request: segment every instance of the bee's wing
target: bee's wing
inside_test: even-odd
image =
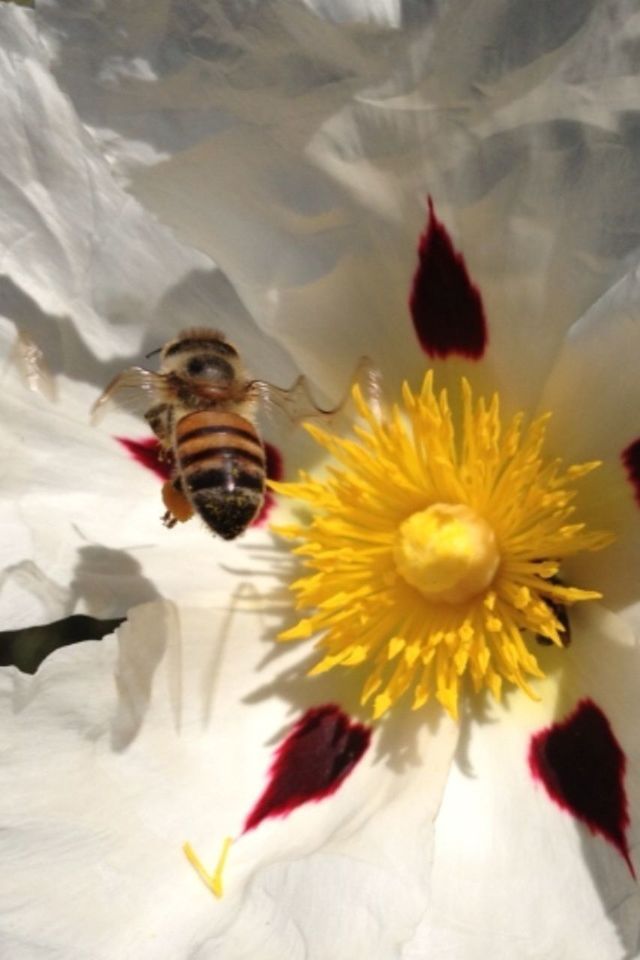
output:
[[[110,407],[116,403],[131,412],[144,414],[154,403],[166,400],[165,376],[141,367],[132,367],[123,371],[113,379],[92,407],[91,420],[94,425],[99,422]]]
[[[373,410],[377,418],[382,419],[383,411],[381,374],[367,357],[361,357],[351,378],[349,386],[339,403],[334,408],[321,408],[314,399],[305,375],[299,376],[292,386],[287,389],[278,387],[265,381],[252,381],[250,387],[268,412],[276,408],[283,412],[295,424],[308,419],[321,418],[329,422],[342,413],[350,400],[352,389],[355,385],[359,385],[365,399]]]

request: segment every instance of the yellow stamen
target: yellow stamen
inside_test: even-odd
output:
[[[216,898],[222,898],[224,892],[223,883],[223,874],[229,851],[233,843],[233,837],[226,837],[223,842],[222,848],[215,869],[211,874],[207,871],[189,843],[183,844],[183,851],[187,858],[209,890],[213,893]]]
[[[462,504],[444,504],[436,503],[424,510],[413,514],[400,525],[393,549],[393,556],[398,570],[405,580],[430,600],[456,604],[469,600],[485,590],[492,581],[499,564],[495,535],[490,526],[470,509]]]
[[[322,480],[303,474],[299,483],[270,483],[277,492],[305,501],[313,509],[310,521],[279,529],[280,536],[302,541],[295,549],[309,572],[291,585],[299,607],[307,613],[279,639],[306,639],[317,635],[322,657],[311,673],[346,667],[364,669],[362,701],[370,703],[375,717],[380,717],[410,690],[414,710],[434,696],[454,718],[457,714],[459,697],[467,674],[476,693],[484,688],[499,700],[505,681],[536,697],[526,678],[543,676],[535,657],[526,644],[527,637],[540,634],[562,648],[563,626],[557,606],[596,599],[601,594],[559,581],[563,559],[584,550],[599,550],[612,540],[608,534],[587,529],[575,506],[576,483],[600,464],[593,462],[568,466],[542,455],[549,413],[526,425],[522,413],[502,425],[498,397],[474,401],[469,383],[462,380],[462,414],[455,418],[445,390],[436,395],[431,371],[416,395],[404,384],[401,403],[385,423],[378,420],[357,387],[352,391],[357,410],[367,425],[355,427],[355,439],[347,439],[310,426],[309,433],[339,461]]]

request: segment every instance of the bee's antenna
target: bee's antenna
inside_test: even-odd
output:
[[[147,359],[161,352],[163,348],[164,347],[158,347],[145,355],[146,360]]]

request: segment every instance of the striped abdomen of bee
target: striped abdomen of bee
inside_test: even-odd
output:
[[[230,540],[242,533],[255,517],[263,503],[265,488],[265,454],[263,446],[252,423],[237,413],[206,410],[188,414],[180,419],[175,427],[174,450],[182,492],[187,497],[194,509],[211,529],[222,538]]]

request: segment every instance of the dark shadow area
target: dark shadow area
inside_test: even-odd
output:
[[[159,595],[153,584],[142,575],[140,563],[125,551],[113,549],[94,544],[89,544],[78,549],[78,558],[68,593],[57,583],[47,577],[33,561],[25,561],[5,570],[0,577],[0,588],[11,578],[41,598],[45,606],[52,597],[54,606],[62,600],[68,611],[72,611],[79,606],[84,607],[89,613],[77,614],[71,613],[47,624],[0,632],[0,666],[14,666],[26,673],[34,673],[46,657],[59,648],[87,640],[97,640],[113,632],[125,619],[125,615],[131,607],[157,599]]]
[[[14,666],[26,674],[34,674],[45,658],[58,649],[84,640],[99,640],[115,631],[124,618],[101,620],[85,615],[74,615],[45,625],[0,632],[0,666]]]

